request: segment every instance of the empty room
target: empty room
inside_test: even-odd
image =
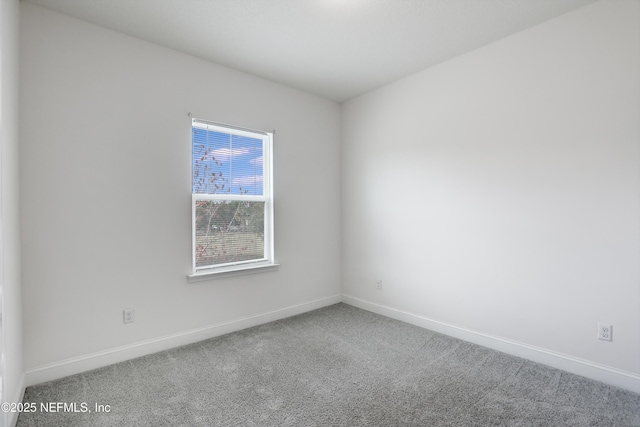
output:
[[[1,426],[640,426],[640,0],[0,0],[0,196]]]

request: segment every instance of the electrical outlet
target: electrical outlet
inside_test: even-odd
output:
[[[376,289],[378,290],[382,290],[382,280],[381,279],[377,280],[377,282]]]
[[[130,323],[134,322],[135,318],[135,310],[131,308],[127,309],[123,309],[123,322],[126,323]]]
[[[612,325],[598,323],[598,334],[597,338],[601,340],[608,341],[612,341]]]

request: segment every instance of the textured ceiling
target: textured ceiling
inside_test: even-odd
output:
[[[588,4],[595,0],[26,0],[33,3],[111,29],[162,45],[336,101],[343,101],[525,29],[564,13]]]

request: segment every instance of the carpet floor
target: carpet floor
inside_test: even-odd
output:
[[[54,426],[190,426],[602,426],[640,426],[640,395],[532,362],[488,349],[349,306],[341,303],[297,316],[27,388],[22,402],[38,406],[34,413],[20,413],[17,427]],[[56,412],[42,411],[42,406],[50,408],[53,402]],[[67,408],[54,405],[58,402],[67,403]]]

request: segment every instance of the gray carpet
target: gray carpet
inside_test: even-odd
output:
[[[338,304],[323,309],[179,348],[162,352],[28,388],[25,393],[24,403],[57,402],[85,402],[92,411],[95,404],[110,405],[110,413],[21,413],[18,427],[37,426],[388,426],[640,426],[640,395],[435,333],[343,304]]]

